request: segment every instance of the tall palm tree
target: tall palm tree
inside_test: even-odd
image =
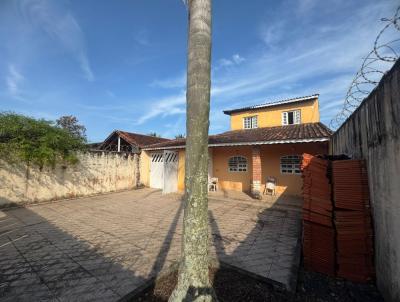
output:
[[[215,296],[209,281],[208,270],[209,261],[208,254],[209,241],[208,224],[208,141],[211,77],[210,73],[211,67],[211,0],[187,0],[189,11],[189,34],[187,80],[187,114],[186,129],[187,137],[186,141],[185,172],[184,222],[183,229],[182,252],[177,285],[169,300],[170,302],[193,301],[215,301]]]

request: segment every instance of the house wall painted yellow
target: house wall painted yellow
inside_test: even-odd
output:
[[[252,172],[252,150],[250,146],[240,146],[236,147],[217,147],[213,148],[213,177],[218,177],[218,186],[220,190],[228,190],[245,191],[249,191],[251,182]],[[248,172],[229,172],[228,165],[228,161],[231,156],[240,156],[247,158],[248,164]]]
[[[140,155],[140,180],[141,184],[148,187],[149,185],[150,187],[150,152],[146,151],[142,151]]]
[[[267,127],[282,126],[282,112],[296,110],[301,110],[301,123],[307,123],[318,122],[320,121],[319,108],[318,98],[315,99],[298,103],[286,104],[260,109],[250,110],[245,112],[233,113],[232,112],[230,120],[231,124],[231,130],[238,130],[244,128],[243,123],[243,118],[251,116],[258,116],[258,128]]]
[[[277,194],[301,195],[302,189],[302,180],[301,175],[289,174],[280,174],[280,157],[287,155],[300,155],[304,153],[317,154],[326,154],[328,151],[328,142],[322,142],[320,143],[287,144],[265,145],[261,146],[262,185],[261,190],[263,191],[265,186],[265,182],[268,176],[274,176],[277,180]],[[246,192],[250,191],[252,175],[252,146],[241,146],[233,147],[214,147],[212,154],[213,166],[212,177],[218,177],[218,182],[219,190],[233,190]],[[228,163],[230,157],[239,155],[246,157],[248,161],[248,172],[229,172]],[[185,160],[185,150],[179,150],[178,181],[178,190],[184,192]]]
[[[178,151],[179,156],[178,169],[178,191],[184,191],[184,187],[185,171],[185,151],[182,149]]]
[[[252,171],[251,166],[251,147],[234,147],[226,148],[222,147],[218,148],[212,148],[211,159],[213,161],[212,168],[212,177],[216,177],[219,179],[218,183],[219,189],[227,190],[248,191],[250,190],[251,174]],[[249,168],[247,172],[228,172],[228,161],[230,156],[240,155],[248,158]],[[185,150],[179,150],[178,179],[178,191],[184,191],[185,165]]]
[[[218,178],[218,185],[220,190],[233,190],[249,192],[251,187],[252,177],[252,150],[253,146],[232,146],[228,147],[213,147],[211,153],[212,165],[210,165],[212,171],[210,176]],[[300,175],[288,174],[281,174],[280,169],[280,160],[282,156],[289,155],[300,155],[303,153],[318,154],[323,153],[328,153],[328,143],[315,142],[311,143],[286,144],[264,145],[260,146],[261,150],[262,184],[261,190],[264,190],[265,183],[267,176],[274,176],[277,180],[277,194],[301,195],[302,180]],[[258,115],[258,127],[266,127],[281,126],[282,120],[282,112],[293,110],[301,110],[301,123],[319,122],[320,116],[319,117],[318,97],[312,100],[289,104],[285,104],[268,108],[246,111],[248,112],[234,113],[231,116],[231,130],[243,129],[243,117]],[[142,151],[140,171],[142,184],[150,186],[150,168],[151,152]],[[230,157],[239,155],[247,158],[248,164],[248,170],[245,172],[230,172],[228,168],[228,162]],[[177,149],[179,154],[178,171],[178,191],[184,191],[185,173],[185,149]]]
[[[303,182],[301,176],[302,175],[290,174],[282,174],[280,171],[280,157],[288,155],[300,155],[304,153],[314,154],[312,155],[321,154],[326,154],[328,151],[328,142],[323,143],[314,143],[292,144],[285,144],[267,145],[261,146],[262,183],[261,190],[264,191],[266,179],[270,176],[277,178],[277,188],[276,190],[277,194],[301,195]]]

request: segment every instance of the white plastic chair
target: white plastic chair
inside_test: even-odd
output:
[[[218,178],[214,177],[212,177],[211,179],[210,177],[209,184],[209,191],[217,191],[218,182]]]
[[[269,176],[266,181],[266,182],[263,194],[268,194],[268,192],[271,192],[271,196],[274,195],[276,195],[276,187],[277,181],[275,177],[271,176]]]

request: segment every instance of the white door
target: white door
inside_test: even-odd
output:
[[[163,161],[163,153],[153,153],[151,154],[150,173],[150,187],[152,188],[163,189],[163,172],[164,168]]]
[[[178,156],[178,152],[174,151],[164,151],[164,181],[163,192],[164,194],[176,192],[178,189],[178,162],[179,158]]]

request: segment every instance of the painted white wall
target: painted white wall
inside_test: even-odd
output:
[[[112,153],[94,153],[91,152],[79,155],[79,163],[75,165],[70,165],[64,168],[60,165],[53,168],[48,167],[41,170],[37,167],[29,167],[21,163],[15,164],[10,164],[0,160],[0,206],[6,204],[13,203],[22,204],[82,196],[134,188],[137,181],[136,177],[137,165],[134,157],[136,156]]]

